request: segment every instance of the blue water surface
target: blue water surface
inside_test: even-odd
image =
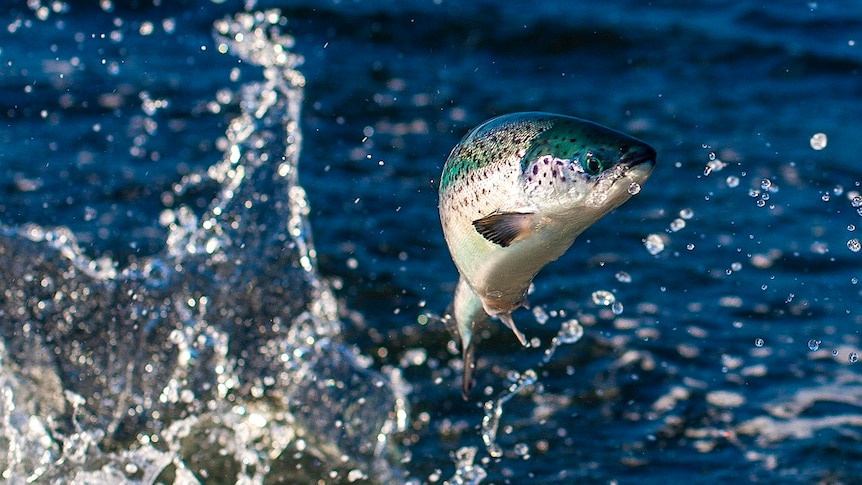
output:
[[[162,211],[184,204],[203,210],[216,194],[210,185],[179,193],[172,188],[220,160],[224,130],[241,109],[236,102],[214,105],[230,82],[258,75],[253,67],[220,52],[211,34],[215,19],[247,9],[281,8],[306,77],[299,179],[307,194],[320,274],[337,288],[347,343],[357,346],[376,370],[398,367],[412,390],[410,424],[398,437],[396,466],[416,483],[456,482],[456,451],[474,445],[488,483],[663,483],[688,479],[717,483],[732,480],[772,483],[854,483],[862,481],[862,362],[860,302],[862,207],[859,124],[862,108],[862,5],[853,2],[613,1],[485,2],[411,1],[175,2],[145,0],[92,3],[16,2],[0,16],[0,163],[0,222],[7,226],[67,226],[90,257],[110,255],[121,267],[160,252],[166,239]],[[438,224],[436,187],[445,157],[467,130],[490,117],[516,111],[547,111],[586,118],[631,134],[657,148],[657,168],[640,193],[580,236],[569,252],[537,275],[529,309],[513,315],[535,347],[522,349],[507,329],[496,325],[482,333],[473,400],[461,400],[458,346],[436,316],[446,311],[457,277]],[[503,394],[512,375],[533,368],[539,381],[505,403],[497,440],[504,456],[489,457],[480,435],[484,402]],[[561,323],[575,317],[586,328],[582,341],[561,348],[547,366],[538,364]],[[593,291],[609,290],[622,305],[621,313],[592,301]],[[231,483],[232,477],[197,477],[205,483]]]

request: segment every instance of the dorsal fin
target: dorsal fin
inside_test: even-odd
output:
[[[528,237],[532,232],[534,226],[533,222],[535,213],[509,212],[507,213],[494,213],[480,219],[473,221],[473,226],[485,239],[501,246],[506,247],[518,240]]]

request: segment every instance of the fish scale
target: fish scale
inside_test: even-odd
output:
[[[444,166],[439,189],[439,211],[444,237],[459,274],[459,280],[446,318],[460,339],[464,365],[462,392],[466,398],[472,379],[475,328],[494,316],[511,329],[523,346],[527,339],[516,327],[511,315],[514,310],[526,304],[525,295],[534,277],[548,263],[556,259],[570,247],[576,237],[594,222],[627,200],[633,191],[629,188],[646,180],[655,165],[655,150],[637,139],[586,120],[547,113],[516,113],[491,119],[471,130],[452,150]]]

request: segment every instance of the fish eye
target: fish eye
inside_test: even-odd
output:
[[[603,166],[602,161],[591,152],[587,152],[582,162],[583,169],[590,175],[596,175],[602,171]]]

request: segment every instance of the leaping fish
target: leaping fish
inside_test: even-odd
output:
[[[526,338],[513,321],[511,312],[526,304],[526,293],[534,277],[545,265],[561,256],[585,229],[637,193],[654,168],[656,151],[637,139],[589,121],[567,116],[535,112],[509,114],[488,120],[467,133],[451,152],[445,163],[440,180],[438,208],[444,237],[460,276],[446,319],[453,323],[460,341],[464,364],[462,392],[466,400],[474,367],[474,335],[478,326],[494,316],[511,329],[522,345],[526,345]]]

